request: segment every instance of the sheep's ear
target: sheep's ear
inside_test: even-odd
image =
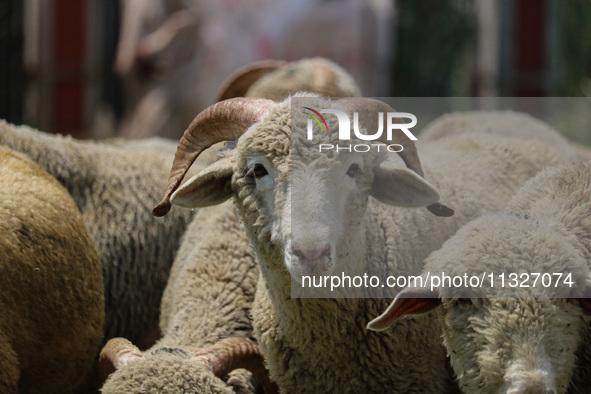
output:
[[[232,196],[231,181],[233,170],[233,162],[228,158],[224,158],[212,164],[191,178],[177,189],[171,196],[171,202],[176,205],[187,208],[194,208],[210,206],[220,204]]]
[[[367,328],[376,331],[382,331],[386,329],[396,322],[399,318],[423,314],[427,313],[438,307],[441,303],[436,290],[431,290],[425,287],[407,287],[398,294],[384,313],[375,319],[368,323]]]
[[[383,164],[374,168],[374,178],[370,194],[379,201],[392,206],[411,207],[420,207],[432,204],[439,200],[439,193],[435,187],[413,171],[405,168],[397,168]]]

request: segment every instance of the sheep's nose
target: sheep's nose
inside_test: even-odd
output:
[[[314,261],[325,258],[330,257],[330,245],[326,244],[320,247],[316,248],[306,248],[299,244],[295,244],[292,246],[293,254],[302,260],[309,261]]]

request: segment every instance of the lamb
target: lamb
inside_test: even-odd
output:
[[[455,287],[437,285],[432,288],[426,283],[402,290],[384,314],[369,323],[369,328],[382,330],[395,323],[409,324],[400,317],[424,314],[436,308],[445,344],[461,388],[465,393],[587,393],[591,377],[588,363],[591,352],[589,315],[591,308],[591,160],[546,169],[524,185],[511,200],[503,212],[486,215],[467,224],[427,259],[423,274],[457,276],[485,275],[484,286],[477,288],[467,286]],[[509,285],[511,276],[518,279],[518,286]],[[501,287],[501,274],[506,278],[505,287]],[[542,275],[534,286],[535,273]]]
[[[218,101],[239,97],[251,97],[264,98],[276,101],[280,101],[291,95],[301,91],[313,92],[322,96],[335,97],[356,97],[361,95],[360,89],[350,75],[338,65],[328,59],[318,58],[306,58],[291,62],[276,60],[265,60],[253,63],[239,69],[227,78],[218,94]]]
[[[362,155],[345,151],[322,153],[313,150],[308,140],[291,130],[305,130],[307,117],[289,107],[299,108],[298,97],[311,108],[328,108],[362,112],[360,108],[394,112],[391,108],[367,99],[348,99],[332,102],[302,93],[279,103],[261,99],[230,99],[212,106],[196,117],[180,142],[164,200],[152,210],[157,217],[167,213],[172,203],[187,207],[201,207],[218,204],[232,198],[257,258],[261,274],[253,306],[254,335],[267,359],[271,376],[282,392],[375,392],[389,389],[401,392],[446,392],[454,389],[433,317],[402,325],[383,336],[365,330],[365,321],[388,303],[375,293],[359,294],[375,298],[293,298],[290,291],[300,287],[305,276],[337,275],[345,271],[351,275],[365,273],[383,278],[393,271],[397,274],[419,274],[423,259],[468,220],[503,205],[509,195],[545,165],[562,162],[560,154],[544,143],[482,135],[458,136],[421,146],[426,175],[435,185],[422,178],[423,170],[413,145],[404,135],[394,140],[404,147],[401,157],[408,169],[375,151]],[[198,155],[215,141],[237,139],[237,148],[178,188],[186,171]],[[440,196],[458,209],[454,217],[441,219],[424,210],[414,210],[389,206],[417,207],[436,203]],[[324,132],[314,142],[334,144],[337,136]],[[375,130],[378,125],[364,117],[361,123],[368,130]],[[336,119],[328,119],[327,130],[338,130]],[[211,127],[216,127],[217,136],[212,137]],[[393,143],[383,138],[379,142]],[[369,194],[379,201],[369,200]]]
[[[129,338],[141,347],[149,347],[159,336],[158,323],[159,306],[176,250],[180,243],[180,239],[193,214],[189,211],[180,211],[163,221],[156,222],[150,214],[150,207],[166,183],[168,169],[173,156],[168,154],[175,143],[162,139],[151,139],[136,143],[112,141],[107,143],[78,141],[60,136],[51,135],[23,126],[18,127],[0,121],[0,144],[26,154],[42,166],[66,188],[74,200],[97,247],[103,267],[106,310],[105,339],[118,336]],[[211,154],[202,161],[213,161]]]
[[[5,393],[69,392],[91,380],[91,372],[101,339],[104,315],[103,285],[98,253],[74,202],[65,189],[42,168],[23,155],[0,145],[0,230],[2,234],[0,241],[0,316],[0,392]]]

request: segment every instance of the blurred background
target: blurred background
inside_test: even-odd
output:
[[[292,60],[303,57],[322,56],[333,60],[349,71],[359,83],[365,96],[437,97],[442,96],[504,96],[527,97],[562,96],[591,97],[591,0],[172,0],[0,0],[0,117],[17,124],[27,124],[44,131],[72,135],[79,138],[105,138],[117,136],[140,138],[156,135],[178,138],[193,116],[215,101],[218,89],[226,77],[237,68],[257,60],[270,58]]]

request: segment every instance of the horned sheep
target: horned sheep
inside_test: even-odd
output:
[[[382,330],[395,323],[402,323],[401,317],[421,314],[436,309],[446,347],[461,388],[465,393],[588,393],[591,374],[588,364],[590,358],[591,266],[591,161],[586,161],[546,169],[522,187],[502,212],[486,215],[465,225],[437,251],[430,255],[424,268],[423,278],[438,276],[482,276],[484,285],[473,287],[458,282],[458,286],[424,283],[403,290],[384,314],[369,324],[371,328]]]
[[[0,392],[5,393],[70,392],[92,381],[92,370],[102,337],[104,310],[102,275],[97,251],[74,202],[65,189],[41,167],[23,155],[0,146],[0,232],[0,287]]]
[[[218,101],[239,97],[249,97],[264,98],[276,101],[280,101],[291,95],[304,91],[316,93],[321,96],[334,97],[356,97],[362,95],[359,88],[352,77],[337,64],[324,58],[318,57],[314,58],[306,58],[290,62],[278,60],[265,60],[253,63],[239,69],[227,78],[218,94]]]
[[[103,364],[114,366],[104,374],[103,379],[111,372],[102,389],[104,393],[151,392],[161,390],[225,393],[242,392],[252,392],[254,388],[248,375],[237,371],[227,378],[222,375],[217,379],[213,371],[205,367],[197,355],[206,347],[213,346],[228,338],[248,340],[253,339],[250,312],[258,279],[258,271],[255,258],[233,209],[228,203],[199,210],[194,220],[188,228],[177,256],[162,301],[160,324],[164,336],[153,346],[141,354],[131,343],[111,342],[104,347]],[[138,356],[128,360],[124,359],[129,351]],[[259,351],[252,348],[249,353]],[[234,360],[227,364],[235,364]]]
[[[103,392],[120,392],[147,391],[163,388],[174,390],[186,386],[217,392],[240,391],[251,391],[250,375],[237,372],[222,382],[200,364],[189,360],[195,360],[195,354],[225,338],[252,338],[252,327],[250,313],[259,273],[255,258],[234,210],[224,205],[205,209],[203,213],[198,212],[186,232],[171,271],[170,277],[162,300],[160,326],[163,336],[161,340],[130,363],[117,361],[121,358],[112,349],[126,349],[135,354],[140,354],[132,343],[119,340],[106,345],[104,353],[112,358],[105,363],[118,366],[103,387]],[[267,95],[271,97],[287,97],[290,93],[306,88],[325,95],[356,95],[360,92],[352,78],[336,64],[319,58],[289,62],[270,60],[255,63],[239,70],[230,77],[219,92],[220,100],[243,95]],[[183,365],[190,371],[191,379],[177,379],[175,365]],[[159,380],[145,379],[153,373],[157,373]],[[163,355],[162,348],[177,350]],[[265,377],[259,373],[256,379],[265,381]],[[256,88],[253,93],[251,86]]]
[[[179,211],[162,221],[155,221],[150,214],[150,208],[165,184],[176,144],[170,140],[154,139],[132,142],[121,140],[112,140],[107,142],[83,141],[57,135],[52,135],[24,126],[15,126],[0,120],[0,144],[26,154],[43,167],[65,187],[73,198],[96,245],[103,266],[106,310],[105,339],[117,336],[125,336],[144,348],[154,343],[158,336],[158,318],[161,299],[172,263],[182,235],[194,214],[190,211]],[[202,163],[209,163],[215,159],[215,151],[203,158]]]
[[[453,137],[420,147],[426,175],[436,186],[424,180],[422,168],[413,145],[404,136],[402,158],[409,170],[374,152],[362,155],[347,152],[318,154],[303,137],[291,133],[291,126],[305,130],[307,118],[289,109],[293,97],[280,103],[259,99],[230,99],[208,108],[195,119],[179,144],[165,197],[153,212],[159,217],[170,210],[170,202],[189,207],[215,205],[232,198],[256,255],[261,273],[253,308],[253,321],[255,336],[267,358],[271,376],[282,392],[378,392],[387,388],[402,392],[423,391],[442,392],[455,389],[447,368],[446,357],[430,315],[420,321],[401,325],[384,336],[366,331],[364,322],[389,302],[382,298],[292,298],[290,288],[302,282],[303,276],[335,274],[347,268],[384,278],[391,268],[398,274],[419,274],[424,258],[469,219],[502,206],[513,192],[546,164],[559,163],[564,159],[551,146],[538,142],[478,135]],[[238,139],[238,148],[178,188],[191,162],[214,141]],[[388,206],[423,206],[437,202],[440,195],[458,210],[453,218],[437,218],[429,212]],[[352,112],[368,105],[367,100],[345,99],[328,105]],[[325,107],[328,102],[305,94],[296,96],[316,100],[310,106]],[[378,125],[364,120],[361,125],[372,131]],[[331,134],[323,134],[318,142],[333,142]],[[372,101],[369,105],[381,110],[393,111]],[[336,120],[332,119],[327,129],[338,130]],[[212,137],[211,128],[214,124],[218,134]],[[327,185],[339,185],[334,191]]]

